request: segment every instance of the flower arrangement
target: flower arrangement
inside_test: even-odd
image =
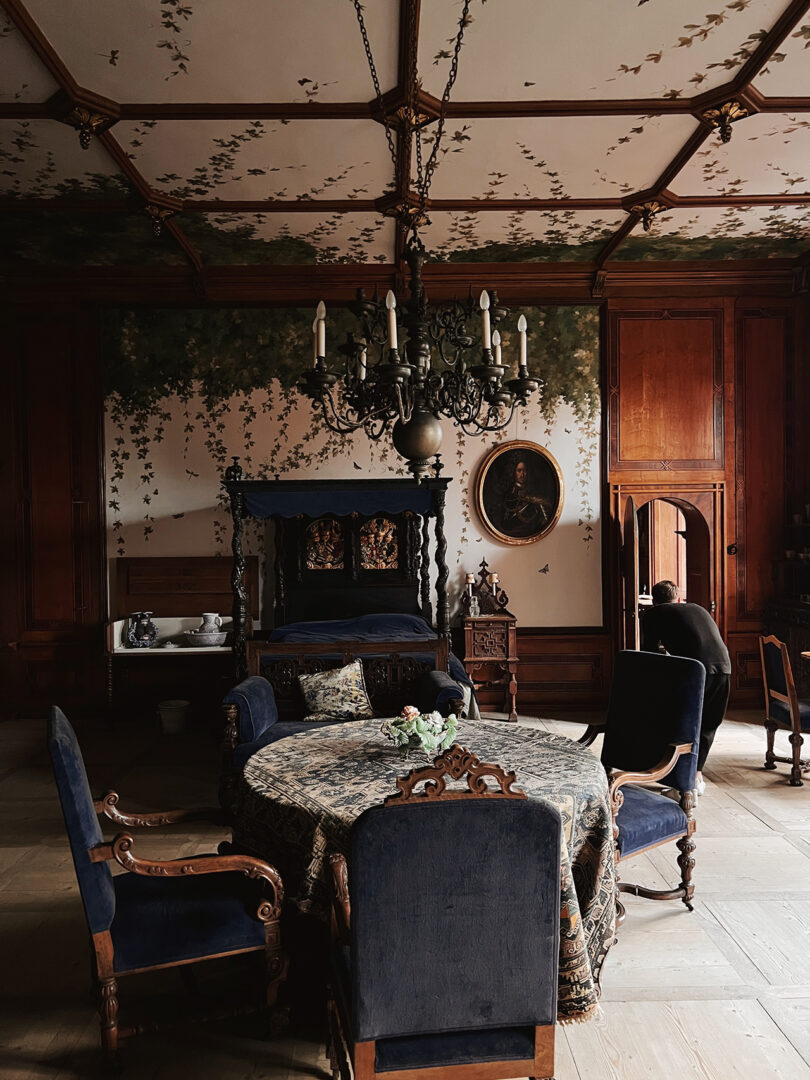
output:
[[[406,757],[411,749],[420,748],[428,759],[449,748],[455,740],[458,726],[458,720],[454,713],[444,717],[437,711],[422,714],[415,706],[407,705],[402,711],[399,717],[384,720],[380,729]]]

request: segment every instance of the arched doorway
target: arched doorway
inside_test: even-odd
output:
[[[685,600],[699,604],[709,610],[724,633],[724,618],[719,601],[723,592],[722,487],[696,492],[668,490],[645,485],[642,489],[614,489],[614,513],[621,524],[619,542],[619,582],[618,597],[621,609],[618,638],[623,648],[639,648],[639,609],[651,602],[648,592],[655,581],[665,579],[676,581]]]

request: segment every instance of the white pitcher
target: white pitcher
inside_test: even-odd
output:
[[[217,633],[220,629],[222,624],[222,620],[219,613],[202,613],[202,623],[196,632],[210,634]]]

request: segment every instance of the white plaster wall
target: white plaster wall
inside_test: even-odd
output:
[[[487,438],[463,437],[446,421],[443,446],[444,474],[453,478],[448,491],[446,520],[452,613],[466,572],[477,572],[482,557],[498,572],[520,625],[543,627],[594,626],[602,624],[601,534],[599,425],[579,422],[568,405],[563,404],[551,423],[531,408],[513,420],[506,431]],[[162,441],[153,442],[145,458],[140,461],[130,433],[107,419],[107,454],[123,436],[119,449],[130,452],[123,479],[115,483],[112,461],[108,461],[108,553],[111,559],[123,551],[127,556],[230,555],[230,516],[217,502],[223,466],[211,457],[197,414],[203,407],[199,400],[166,399]],[[362,433],[341,440],[317,428],[309,402],[288,391],[288,416],[278,419],[282,394],[277,384],[271,388],[271,402],[265,392],[234,398],[217,434],[228,455],[240,455],[247,477],[278,475],[282,478],[352,478],[408,475],[387,439],[371,445]],[[489,448],[501,439],[531,439],[549,450],[557,460],[564,476],[565,500],[558,524],[548,536],[530,545],[513,546],[500,543],[486,533],[474,512],[473,486],[476,473]],[[239,406],[247,403],[257,409],[257,420],[244,427]],[[247,539],[247,551],[261,553],[259,530]],[[142,482],[143,461],[152,462],[154,479]]]

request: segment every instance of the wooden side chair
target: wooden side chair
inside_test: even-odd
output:
[[[243,855],[208,855],[165,861],[140,858],[133,853],[134,839],[128,832],[120,832],[110,844],[104,841],[98,819],[101,813],[120,826],[156,826],[208,816],[205,812],[182,810],[150,814],[125,814],[118,809],[119,795],[110,791],[100,800],[92,798],[81,753],[73,728],[59,708],[51,708],[48,729],[48,745],[91,940],[92,965],[98,988],[102,1046],[108,1058],[116,1058],[120,1038],[135,1031],[119,1029],[118,980],[127,975],[190,964],[200,960],[265,949],[268,975],[267,1003],[273,1005],[285,968],[278,929],[284,890],[278,872],[265,861]],[[109,864],[113,860],[129,872],[113,876]]]
[[[810,761],[801,759],[801,751],[804,741],[802,732],[810,732],[810,700],[803,700],[798,698],[788,652],[787,645],[776,637],[772,636],[759,636],[759,643],[765,700],[765,725],[767,733],[767,743],[765,769],[774,770],[777,762],[791,764],[789,784],[793,786],[803,786],[802,773],[810,770]],[[790,730],[791,757],[777,756],[774,751],[775,731],[780,728]]]
[[[330,1056],[334,1080],[369,1080],[376,1077],[434,1080],[491,1080],[519,1076],[547,1078],[553,1074],[560,925],[560,866],[561,820],[558,810],[512,789],[516,774],[482,762],[456,744],[433,762],[396,781],[399,791],[358,817],[351,830],[349,859],[334,855],[332,863],[336,886],[329,1004]],[[448,789],[447,780],[466,778],[467,790]]]
[[[674,889],[656,890],[619,880],[617,891],[658,900],[680,899],[691,912],[694,893],[693,881],[697,754],[706,670],[699,661],[688,658],[630,650],[617,653],[606,719],[601,725],[591,725],[578,742],[589,746],[600,732],[605,732],[601,759],[608,773],[617,867],[631,856],[676,841],[681,882]],[[659,783],[678,793],[677,801],[662,794]],[[624,907],[617,896],[618,921],[624,918]]]

